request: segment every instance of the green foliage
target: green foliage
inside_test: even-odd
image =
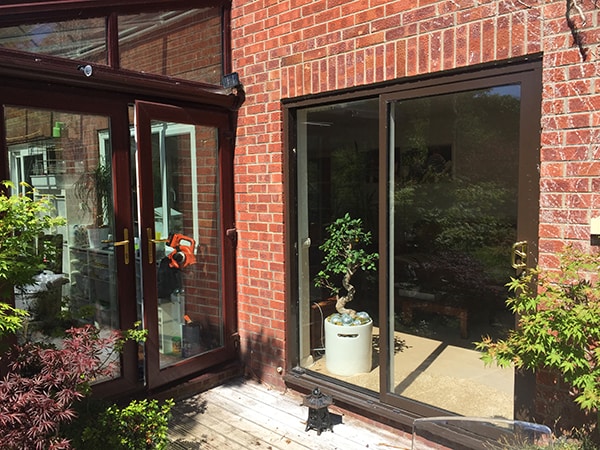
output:
[[[561,256],[559,270],[545,273],[535,270],[528,271],[521,278],[515,278],[507,285],[515,295],[506,301],[511,310],[518,315],[518,326],[505,339],[494,342],[488,336],[475,345],[483,352],[482,358],[485,363],[495,362],[499,365],[535,370],[543,368],[553,369],[562,375],[565,382],[570,386],[576,402],[584,410],[597,411],[600,405],[600,260],[597,255],[588,255],[568,247]]]
[[[546,449],[561,450],[598,450],[597,446],[590,437],[590,436],[586,434],[584,430],[573,430],[570,436],[563,436],[553,439],[551,444],[524,444],[520,443],[516,444],[510,444],[502,450],[542,450]]]
[[[172,399],[167,400],[161,405],[155,400],[144,399],[140,401],[132,400],[127,407],[121,408],[116,405],[111,405],[98,415],[97,420],[87,426],[83,431],[81,438],[83,448],[90,450],[128,450],[165,449],[168,444],[168,422],[171,415],[170,411],[174,404]]]
[[[103,226],[112,221],[112,178],[111,167],[100,162],[93,170],[83,173],[75,185],[75,197],[79,200],[82,211],[89,213],[93,215],[93,225],[97,227]]]
[[[142,344],[146,341],[148,334],[148,330],[141,328],[141,321],[135,321],[132,328],[122,331],[122,338],[115,346],[115,350],[119,352],[123,352],[123,348],[127,341],[132,341],[138,344]]]
[[[33,195],[7,195],[3,191],[0,195],[0,298],[6,298],[12,291],[13,286],[20,287],[31,283],[34,276],[45,268],[46,261],[52,257],[52,248],[48,247],[42,254],[37,252],[36,240],[43,234],[65,224],[65,218],[56,217],[55,210],[49,197],[45,196],[33,199]],[[14,188],[13,184],[8,181],[1,182],[5,189]]]
[[[325,229],[329,236],[319,248],[324,254],[322,264],[323,268],[315,278],[315,286],[328,289],[332,295],[337,296],[344,286],[359,269],[366,271],[372,271],[376,270],[377,253],[369,253],[366,249],[372,242],[371,232],[364,232],[361,218],[352,219],[347,212],[343,217],[339,218]],[[335,277],[339,277],[340,284],[336,284]]]
[[[22,319],[28,315],[28,312],[18,309],[16,309],[5,303],[0,302],[0,338],[8,334],[16,333],[22,326]]]

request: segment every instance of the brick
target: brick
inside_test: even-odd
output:
[[[516,2],[461,0],[294,0],[275,2],[261,1],[248,2],[233,1],[233,66],[239,70],[247,90],[247,100],[239,113],[235,173],[236,225],[240,231],[237,253],[239,282],[240,334],[259,343],[257,367],[265,369],[273,364],[268,357],[285,360],[285,326],[285,308],[293,293],[285,292],[285,250],[284,157],[282,99],[381,82],[392,83],[395,79],[469,67],[474,63],[501,61],[543,52],[543,91],[540,154],[540,186],[539,265],[548,268],[557,268],[556,252],[561,251],[565,243],[587,244],[589,219],[600,203],[600,83],[597,57],[583,63],[564,20],[564,1],[521,0]],[[599,13],[585,6],[589,26],[584,30],[589,43],[600,42],[600,31],[591,25],[598,22]],[[183,58],[178,63],[183,68],[187,63]]]

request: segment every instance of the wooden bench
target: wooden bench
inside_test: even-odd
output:
[[[457,318],[459,319],[460,327],[460,334],[461,338],[468,339],[468,312],[467,308],[448,305],[441,302],[409,298],[401,298],[402,316],[405,323],[411,323],[413,319],[413,311],[417,310],[434,313]]]

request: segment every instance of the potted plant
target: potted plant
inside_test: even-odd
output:
[[[88,227],[89,243],[91,248],[97,248],[101,246],[101,240],[107,239],[111,223],[112,205],[112,175],[110,166],[100,162],[93,170],[83,173],[75,185],[75,195],[80,201],[80,206],[83,211],[91,216],[92,222]]]
[[[351,218],[347,212],[343,217],[337,219],[326,228],[328,236],[319,249],[324,252],[322,268],[315,278],[315,286],[326,288],[335,299],[337,312],[327,317],[324,322],[326,366],[330,372],[340,375],[349,375],[370,371],[372,358],[372,334],[373,322],[368,313],[356,311],[345,306],[354,299],[356,288],[351,283],[351,279],[359,270],[375,271],[379,254],[366,250],[372,241],[371,233],[363,230],[362,220],[358,218]]]

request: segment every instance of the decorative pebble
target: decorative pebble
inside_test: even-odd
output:
[[[335,325],[342,325],[342,322],[341,315],[337,314],[332,314],[334,315],[330,316],[330,322]]]
[[[349,325],[353,323],[353,321],[352,317],[348,314],[343,314],[341,320],[344,326],[345,325]]]
[[[361,311],[363,312],[357,312],[354,318],[348,314],[344,314],[334,313],[330,315],[327,319],[331,323],[335,325],[342,326],[354,326],[366,324],[371,322],[371,317],[367,312]]]
[[[370,317],[368,313],[364,311],[361,311],[356,313],[356,317],[362,320],[366,320],[366,321],[370,320]]]

